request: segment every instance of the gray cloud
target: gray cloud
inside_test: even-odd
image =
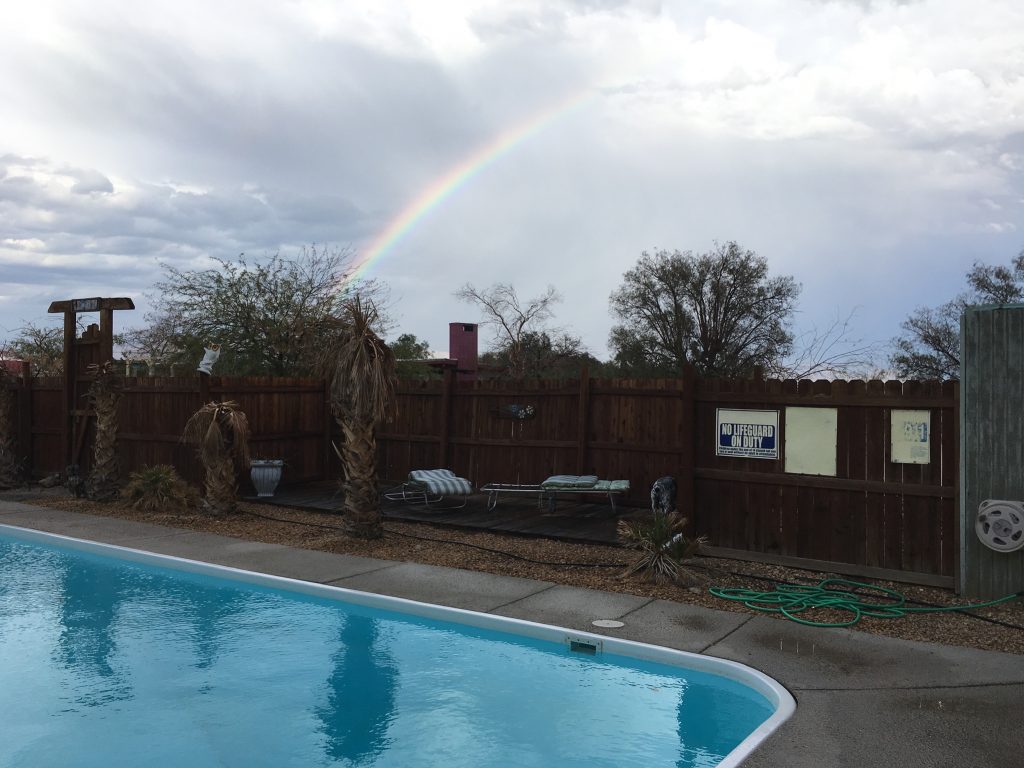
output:
[[[116,291],[139,299],[159,274],[158,262],[203,266],[207,257],[287,251],[309,242],[366,247],[405,210],[404,233],[369,269],[392,286],[401,327],[443,347],[448,319],[475,319],[450,296],[461,283],[511,280],[527,295],[555,283],[566,297],[558,316],[601,355],[610,326],[606,298],[645,248],[708,249],[714,240],[735,239],[768,257],[774,271],[793,275],[805,285],[800,322],[824,322],[839,309],[861,305],[862,335],[887,339],[914,305],[942,302],[957,291],[972,260],[1003,262],[1020,249],[1024,215],[1024,120],[1021,116],[1024,11],[1010,0],[983,0],[968,19],[954,0],[918,2],[663,2],[483,0],[465,15],[450,5],[393,4],[180,3],[161,9],[124,8],[117,0],[98,0],[85,12],[57,3],[51,19],[26,13],[17,24],[0,25],[0,66],[20,76],[0,80],[5,117],[0,129],[0,330],[39,315],[51,299]],[[595,94],[575,110],[520,130],[574,93]]]
[[[110,193],[114,191],[114,187],[108,178],[94,170],[89,169],[87,170],[76,170],[70,173],[76,180],[70,191],[76,194],[103,193]]]

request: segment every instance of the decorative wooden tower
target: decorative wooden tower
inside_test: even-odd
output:
[[[62,438],[64,449],[65,465],[79,465],[91,414],[83,400],[91,381],[86,371],[89,365],[102,363],[113,359],[113,311],[118,310],[130,310],[135,309],[132,299],[124,297],[114,298],[95,297],[51,302],[48,313],[64,313],[64,367]],[[77,317],[79,313],[99,312],[100,316],[100,325],[90,324],[79,338],[77,332]]]

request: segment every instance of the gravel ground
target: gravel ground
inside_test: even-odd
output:
[[[385,537],[370,542],[346,536],[339,528],[341,521],[338,515],[243,503],[238,514],[225,518],[212,518],[199,513],[172,514],[139,512],[119,503],[102,504],[68,497],[57,490],[46,493],[8,492],[1,497],[72,511],[135,520],[283,545],[398,561],[409,561],[549,581],[566,585],[652,597],[728,611],[753,612],[739,603],[724,600],[709,593],[708,586],[771,590],[775,581],[812,585],[832,574],[716,558],[695,558],[689,571],[692,576],[689,584],[654,584],[635,577],[622,578],[622,572],[632,553],[621,547],[578,544],[539,538],[452,529],[428,524],[385,522]],[[1014,625],[1004,626],[957,612],[917,615],[893,619],[863,618],[855,629],[886,636],[1020,654],[1024,654],[1024,599],[971,612],[978,616]],[[945,606],[963,604],[952,591],[887,582],[871,582],[901,592],[908,600]],[[828,621],[845,620],[848,615],[820,611],[814,618]]]

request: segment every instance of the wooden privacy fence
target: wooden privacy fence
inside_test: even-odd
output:
[[[695,533],[709,537],[712,552],[735,557],[952,587],[957,558],[958,386],[956,382],[720,380],[600,380],[583,377],[576,381],[500,382],[404,382],[398,393],[398,415],[381,438],[382,469],[389,478],[400,478],[414,468],[447,467],[475,482],[536,483],[553,474],[596,474],[603,478],[631,480],[628,503],[646,507],[650,485],[661,475],[674,475],[679,486],[679,508],[691,519]],[[820,476],[786,471],[786,414],[789,407],[835,409],[835,476]],[[772,459],[716,456],[717,412],[722,409],[779,411],[778,456]],[[930,425],[926,464],[901,464],[890,460],[892,410],[926,411]],[[523,412],[532,407],[529,418],[509,418],[511,411]]]
[[[118,441],[120,469],[123,476],[144,466],[164,463],[174,465],[181,475],[193,483],[201,483],[203,475],[193,446],[181,442],[181,435],[188,418],[208,400],[235,400],[248,418],[251,430],[250,447],[254,458],[280,458],[286,462],[281,480],[287,483],[314,481],[336,475],[330,465],[333,453],[330,449],[333,421],[328,408],[324,380],[312,378],[214,377],[201,388],[202,380],[195,376],[175,378],[125,377],[121,383]],[[62,428],[63,380],[41,378],[19,388],[19,411],[30,414],[22,428],[20,441],[34,476],[65,471],[65,442],[67,435]],[[89,422],[83,443],[85,447],[77,458],[84,477],[92,461],[89,451],[94,426]],[[86,408],[84,401],[77,404],[78,411]]]
[[[674,475],[679,486],[679,508],[691,519],[694,533],[708,536],[713,552],[743,558],[951,587],[958,550],[958,386],[955,382],[710,380],[620,380],[590,379],[520,382],[457,382],[450,369],[442,381],[402,381],[396,395],[396,414],[379,435],[380,476],[385,481],[401,481],[411,469],[447,467],[479,486],[487,482],[536,483],[553,474],[595,474],[606,479],[629,479],[632,488],[625,503],[647,507],[650,484],[663,475]],[[121,404],[119,442],[122,473],[150,464],[170,463],[194,483],[202,478],[192,447],[179,443],[185,420],[207,399],[236,399],[250,419],[254,457],[285,459],[284,484],[338,477],[331,444],[333,429],[325,383],[320,379],[212,378],[205,394],[194,378],[125,378]],[[19,385],[21,440],[36,476],[64,469],[60,382],[41,379]],[[834,471],[823,476],[787,470],[786,424],[790,409],[822,408],[834,413]],[[777,455],[766,459],[717,455],[718,409],[778,411]],[[924,464],[895,463],[890,452],[892,411],[926,412],[930,424]]]
[[[818,569],[830,569],[829,563],[848,564],[841,572],[951,587],[954,583],[959,533],[958,513],[959,441],[958,382],[804,381],[700,381],[696,389],[695,507],[697,531],[706,535],[719,553]],[[786,408],[835,408],[835,477],[792,474],[785,472]],[[773,460],[715,456],[717,408],[780,409],[780,459]],[[890,455],[892,410],[908,410],[928,413],[927,464],[895,463]]]

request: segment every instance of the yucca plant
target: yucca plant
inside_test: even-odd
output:
[[[0,489],[7,489],[19,486],[20,476],[20,463],[16,457],[15,449],[14,394],[9,385],[13,379],[6,366],[0,365]]]
[[[185,426],[182,439],[186,442],[196,445],[198,457],[205,470],[205,496],[202,507],[212,514],[223,515],[236,511],[238,493],[236,467],[249,466],[249,427],[247,418],[235,401],[209,402],[191,416]]]
[[[334,344],[326,352],[323,365],[331,381],[330,398],[332,411],[342,430],[343,438],[339,453],[342,460],[345,527],[353,535],[365,538],[376,538],[383,535],[376,465],[377,454],[376,433],[379,425],[385,420],[396,382],[394,354],[372,329],[378,318],[377,307],[357,296],[345,303]]]
[[[128,481],[121,491],[121,498],[133,508],[144,511],[159,512],[183,512],[198,506],[199,496],[198,491],[181,478],[173,466],[162,464],[143,468],[130,474]]]
[[[118,405],[121,396],[120,389],[122,378],[113,373],[111,360],[101,364],[90,365],[87,371],[93,378],[86,395],[87,399],[96,419],[96,424],[93,448],[93,460],[85,487],[87,497],[101,501],[113,499],[118,493],[119,470],[117,453]]]
[[[654,582],[677,581],[684,576],[691,582],[697,580],[697,575],[683,566],[684,562],[697,554],[701,546],[707,542],[705,537],[690,539],[683,534],[688,520],[675,511],[667,514],[653,513],[647,518],[637,521],[619,520],[617,531],[620,541],[640,553],[623,574],[624,577],[636,574]]]

